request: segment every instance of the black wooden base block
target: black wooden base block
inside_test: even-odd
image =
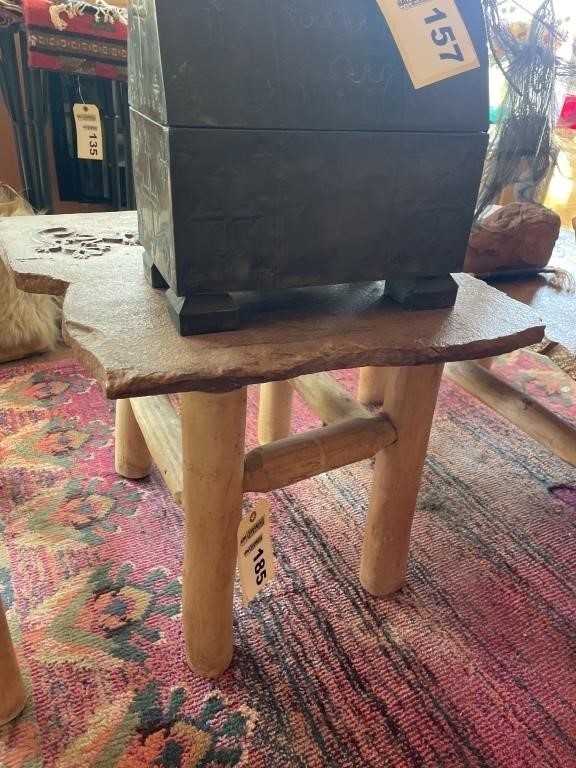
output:
[[[237,329],[239,324],[239,307],[229,294],[198,294],[186,297],[177,295],[169,288],[166,292],[169,314],[180,335],[184,336]]]
[[[416,310],[434,309],[452,307],[455,303],[458,290],[458,286],[450,274],[427,277],[395,279],[386,280],[385,289],[385,295],[399,303],[406,309]]]
[[[153,288],[166,290],[169,286],[154,263],[152,257],[144,250],[143,257],[144,274],[147,281]]]

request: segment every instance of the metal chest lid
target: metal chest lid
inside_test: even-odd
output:
[[[129,11],[129,98],[131,106],[161,124],[171,126],[303,130],[428,131],[476,132],[488,130],[488,69],[486,35],[481,0],[456,0],[458,8],[476,50],[481,67],[418,90],[414,88],[392,34],[376,0],[148,0],[131,0]]]

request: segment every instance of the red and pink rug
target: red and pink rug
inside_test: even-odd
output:
[[[375,600],[361,590],[357,575],[371,464],[366,461],[270,495],[278,578],[253,603],[243,609],[238,588],[235,609],[236,655],[231,669],[215,683],[197,679],[186,666],[179,613],[183,518],[156,475],[138,483],[117,478],[113,466],[113,408],[79,366],[67,361],[0,369],[0,586],[31,697],[22,718],[0,730],[0,765],[4,768],[204,768],[242,765],[254,768],[474,767],[571,768],[576,765],[576,472],[449,382],[443,384],[416,516],[407,585],[393,600]],[[576,423],[576,389],[562,375],[522,353],[498,369]],[[295,429],[304,429],[316,423],[303,406],[296,407]],[[250,443],[254,443],[257,392],[251,392]],[[340,376],[352,387],[353,373]]]

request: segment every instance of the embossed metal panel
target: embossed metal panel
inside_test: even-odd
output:
[[[462,268],[487,141],[486,134],[452,134],[289,131],[206,130],[164,127],[133,111],[132,128],[136,144],[135,167],[141,240],[172,289],[179,295],[201,292],[252,290],[365,281],[397,276],[445,274]]]
[[[131,105],[163,124],[173,126],[343,130],[484,131],[488,126],[487,48],[481,0],[457,0],[457,4],[469,31],[481,63],[481,68],[415,91],[376,0],[172,0],[131,0],[129,18],[129,96]]]
[[[135,182],[140,238],[148,254],[146,268],[154,285],[168,284],[171,310],[182,332],[228,327],[235,322],[227,293],[389,279],[390,294],[404,302],[412,290],[422,296],[413,306],[446,306],[454,301],[455,287],[448,274],[462,269],[487,144],[488,90],[486,42],[481,0],[456,0],[477,51],[481,67],[416,91],[375,0],[130,0],[129,81]]]

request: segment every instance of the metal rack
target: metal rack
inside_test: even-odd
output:
[[[0,32],[0,89],[12,120],[17,147],[20,170],[26,197],[35,210],[53,212],[52,192],[54,185],[49,162],[48,128],[51,128],[57,185],[62,200],[104,204],[115,210],[131,209],[135,206],[132,173],[127,88],[126,82],[36,69],[28,67],[25,32],[21,29],[10,28]],[[104,138],[105,161],[77,160],[76,155],[76,141],[72,110],[73,103],[78,100],[85,100],[98,105],[101,115]]]

